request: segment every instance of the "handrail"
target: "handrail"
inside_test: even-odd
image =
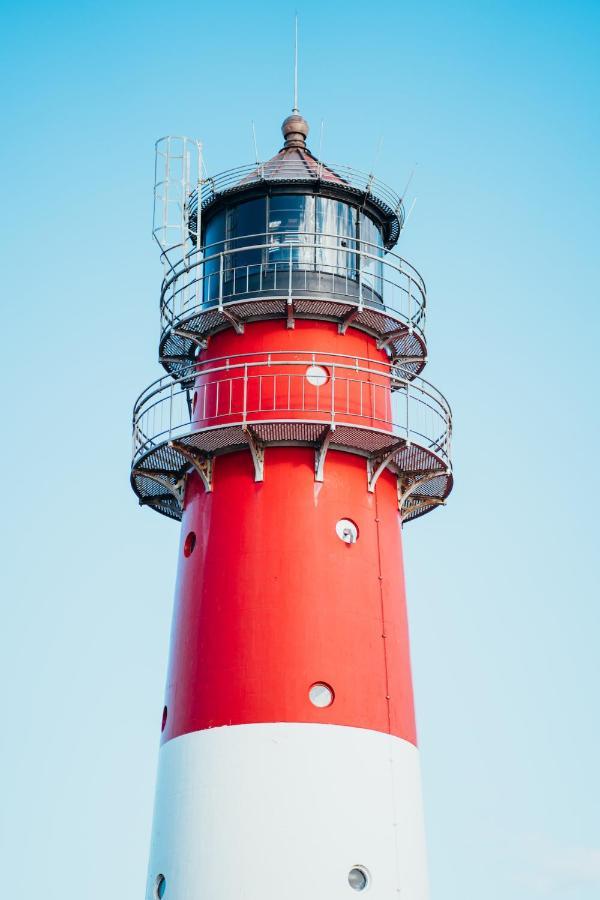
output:
[[[421,378],[405,379],[396,367],[366,359],[312,351],[277,351],[272,353],[254,354],[229,356],[197,363],[177,379],[165,375],[147,387],[136,400],[133,413],[133,465],[148,451],[177,436],[227,424],[246,424],[248,416],[260,416],[262,421],[280,421],[288,414],[286,421],[334,421],[338,426],[344,423],[391,433],[427,449],[449,467],[452,414],[447,400],[433,385]],[[216,392],[217,406],[213,415],[205,414],[195,421],[190,407],[192,387],[195,393],[203,393],[204,407],[211,391]],[[327,381],[321,385],[306,387],[308,365],[320,365],[327,371]],[[273,386],[278,378],[288,401],[275,405]],[[229,397],[229,406],[224,411],[218,412],[219,392]],[[258,388],[259,400],[250,405],[248,385]],[[233,400],[236,384],[243,384],[243,402]],[[284,355],[295,358],[283,359]]]
[[[203,256],[205,262],[224,251],[237,249],[241,250],[256,249],[264,246],[264,242],[256,242],[252,244],[227,248],[227,244],[234,242],[261,238],[286,237],[290,236],[299,238],[306,237],[333,239],[350,242],[355,245],[367,248],[364,252],[364,256],[369,256],[389,263],[391,259],[396,262],[397,268],[410,274],[419,284],[424,294],[426,294],[426,285],[423,277],[413,264],[397,253],[392,250],[387,250],[379,245],[357,237],[330,232],[288,230],[284,231],[259,232],[239,236],[208,244],[203,247],[190,249],[180,260],[169,264],[170,277],[166,276],[163,282],[163,290],[181,272],[190,268],[189,260],[197,256]],[[355,248],[345,246],[331,247],[320,245],[315,241],[314,245],[298,244],[302,246],[316,246],[320,249],[347,252]],[[206,257],[206,251],[222,246],[222,250],[215,250]]]
[[[401,197],[390,187],[372,174],[368,174],[343,164],[329,163],[325,164],[315,160],[315,165],[310,168],[301,160],[284,159],[280,165],[276,159],[242,166],[219,173],[203,180],[201,188],[201,203],[203,207],[210,203],[216,197],[228,190],[266,181],[277,182],[317,182],[321,181],[351,188],[365,194],[382,203],[402,221],[404,217]],[[195,190],[190,197],[190,208],[193,213],[197,205],[197,194]]]
[[[172,271],[163,281],[160,305],[164,332],[184,314],[190,315],[197,310],[252,295],[256,298],[301,289],[327,299],[330,294],[339,300],[340,294],[347,296],[349,301],[381,308],[423,332],[426,303],[426,288],[423,279],[413,266],[396,254],[382,254],[381,248],[369,242],[328,233],[286,231],[282,232],[266,232],[214,243],[203,250],[193,251],[173,266]],[[235,264],[240,255],[253,252],[266,255],[258,262]],[[304,285],[281,284],[292,272],[303,273]],[[287,258],[275,260],[271,254],[275,251],[286,253]],[[312,259],[294,259],[294,254],[311,254]],[[226,276],[228,291],[223,290]],[[325,257],[319,261],[319,252]],[[337,241],[333,246],[327,241]]]

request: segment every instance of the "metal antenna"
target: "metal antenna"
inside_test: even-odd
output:
[[[417,201],[417,197],[415,197],[412,203],[406,216],[403,224],[403,228],[405,228],[410,217],[413,211]]]
[[[256,136],[255,123],[253,119],[252,123],[253,141],[254,143],[255,157],[257,165],[260,163]]]
[[[401,203],[406,195],[406,194],[411,183],[417,167],[418,163],[415,163],[411,172],[410,173],[408,180],[404,189],[401,196]]]
[[[322,155],[323,136],[324,134],[324,119],[322,119],[321,122],[320,130],[319,151],[319,159],[321,159]]]
[[[299,113],[298,102],[298,16],[296,12],[295,19],[295,31],[294,54],[294,105],[292,111],[295,115]]]

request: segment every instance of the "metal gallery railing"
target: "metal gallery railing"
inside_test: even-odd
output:
[[[393,253],[382,254],[381,248],[367,242],[332,234],[286,232],[251,235],[221,242],[191,253],[169,269],[161,290],[161,318],[163,335],[204,311],[223,308],[230,304],[273,297],[297,298],[313,298],[323,302],[350,305],[361,309],[365,307],[389,315],[424,336],[426,304],[426,286],[418,271],[403,258]]]
[[[133,468],[148,453],[169,442],[191,434],[223,426],[246,426],[259,422],[314,422],[337,427],[341,425],[382,432],[420,446],[435,455],[445,467],[450,467],[451,410],[443,395],[423,378],[407,380],[397,367],[357,357],[306,351],[246,354],[196,363],[185,375],[175,379],[168,375],[151,384],[136,401],[133,413]]]
[[[381,205],[386,207],[402,221],[403,217],[402,198],[390,187],[372,174],[368,174],[343,164],[323,163],[317,160],[309,166],[304,159],[285,158],[281,160],[276,157],[265,163],[256,163],[235,168],[203,179],[201,187],[201,203],[203,207],[209,204],[218,196],[232,189],[262,182],[326,182],[343,185],[370,197]],[[191,194],[190,206],[193,211],[197,206],[197,192]]]

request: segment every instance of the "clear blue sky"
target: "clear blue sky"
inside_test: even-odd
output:
[[[430,296],[428,377],[448,395],[455,413],[456,488],[448,507],[406,528],[406,561],[433,900],[596,900],[600,895],[598,473],[599,210],[600,6],[593,2],[439,2],[324,5],[301,3],[300,106],[312,125],[316,151],[321,118],[325,120],[323,157],[369,170],[382,134],[377,174],[401,189],[415,161],[419,164],[411,191],[419,197],[400,250],[425,276]],[[2,894],[15,900],[92,900],[143,897],[178,536],[177,526],[137,506],[128,486],[130,409],[136,394],[160,373],[156,359],[160,266],[150,237],[154,139],[166,133],[203,138],[210,172],[253,161],[250,119],[254,119],[262,157],[280,148],[279,125],[291,106],[292,4],[57,2],[2,5],[2,216],[3,287],[2,594],[3,739],[0,743]]]

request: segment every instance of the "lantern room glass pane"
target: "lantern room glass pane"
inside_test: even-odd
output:
[[[225,299],[232,295],[251,292],[252,287],[259,277],[262,259],[261,247],[265,228],[266,210],[266,197],[248,201],[229,208],[227,215],[227,251],[224,263],[224,281],[223,294]]]
[[[355,208],[337,200],[318,196],[316,213],[317,247],[316,260],[318,269],[326,272],[355,280],[357,276],[356,245],[357,212]]]
[[[257,198],[229,208],[227,218],[227,242],[228,250],[236,251],[249,245],[262,243],[262,235],[265,229],[266,205],[266,198]],[[231,266],[235,267],[260,261],[260,250],[241,250],[231,254]]]
[[[365,289],[371,296],[367,295],[367,299],[381,299],[383,292],[383,264],[382,260],[384,251],[382,234],[380,228],[365,214],[361,212],[360,219],[361,258],[362,282]]]
[[[203,272],[204,276],[203,285],[203,299],[205,303],[218,297],[219,287],[219,275],[220,259],[219,255],[224,248],[226,216],[224,210],[214,216],[206,225],[204,237],[204,263]]]
[[[314,262],[313,236],[314,230],[314,196],[301,194],[283,195],[270,196],[269,201],[267,230],[268,234],[268,263],[289,265],[291,260],[294,269],[312,267]]]

